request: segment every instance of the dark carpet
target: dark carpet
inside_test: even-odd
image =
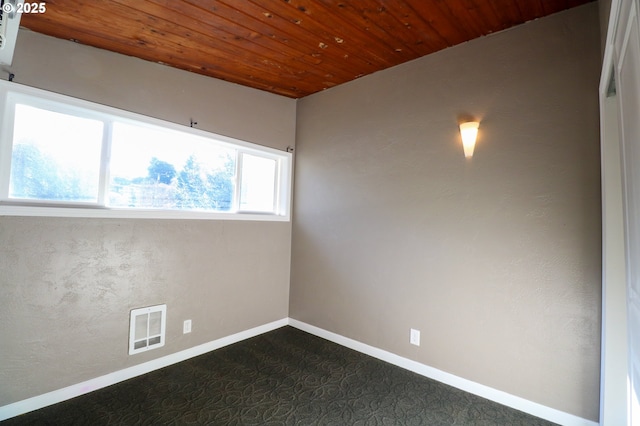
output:
[[[284,327],[273,331],[112,386],[48,407],[7,420],[3,425],[283,425],[536,425],[551,425],[551,423],[451,387],[290,327]]]

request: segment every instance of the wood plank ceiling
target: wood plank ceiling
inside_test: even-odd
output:
[[[46,0],[46,12],[42,14],[23,14],[21,25],[33,31],[136,57],[293,98],[299,98],[417,58],[466,41],[589,2],[594,0],[140,0]]]

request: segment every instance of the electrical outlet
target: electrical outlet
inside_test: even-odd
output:
[[[417,346],[420,346],[420,331],[415,329],[411,329],[410,334],[410,343]]]
[[[183,324],[183,334],[190,333],[192,328],[192,320],[185,320]]]

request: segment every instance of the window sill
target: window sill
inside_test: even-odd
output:
[[[237,220],[290,222],[290,215],[280,215],[268,213],[249,213],[185,211],[128,209],[93,208],[63,207],[43,207],[8,205],[0,205],[0,216],[54,217],[95,218],[146,219],[217,220]]]

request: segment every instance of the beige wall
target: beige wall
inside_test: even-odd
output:
[[[179,220],[121,220],[15,217],[0,217],[0,406],[68,386],[288,316],[291,223],[278,222]],[[12,67],[17,82],[185,124],[193,117],[202,129],[282,149],[294,144],[296,101],[128,57],[21,30]],[[133,308],[166,302],[168,319],[166,346],[143,354],[127,356],[129,311]],[[193,319],[193,333],[182,335],[182,321]]]
[[[590,4],[446,50],[298,101],[297,154],[290,302],[291,317],[468,379],[597,422],[599,399],[601,243],[598,107],[598,84],[600,59],[597,3]],[[457,116],[470,113],[481,119],[479,140],[473,160],[465,162],[457,128]],[[409,345],[409,328],[421,330],[421,347]]]

